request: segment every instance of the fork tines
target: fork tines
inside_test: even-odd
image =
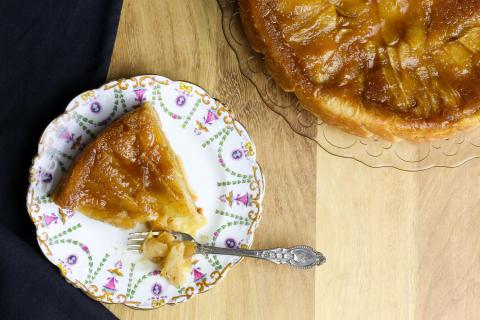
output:
[[[142,246],[143,242],[149,234],[156,235],[157,235],[161,232],[156,231],[150,232],[138,232],[130,233],[127,242],[127,249],[128,251],[141,252],[142,250]]]
[[[132,251],[141,252],[142,250],[142,245],[140,244],[127,244],[127,249],[128,251]]]
[[[155,236],[159,235],[162,232],[158,231],[147,231],[145,232],[137,232],[129,233],[129,239],[136,236],[143,237],[144,240],[150,233]]]

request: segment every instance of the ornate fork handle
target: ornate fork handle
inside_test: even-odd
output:
[[[216,247],[204,245],[197,245],[197,252],[203,254],[212,254],[237,256],[257,258],[267,260],[279,264],[287,264],[297,268],[306,269],[323,264],[326,260],[325,256],[321,253],[308,246],[296,246],[288,248],[277,248],[262,250],[233,249]]]

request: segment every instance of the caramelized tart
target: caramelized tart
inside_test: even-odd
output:
[[[101,132],[82,152],[76,159],[57,187],[52,198],[55,203],[61,207],[79,211],[92,218],[109,223],[120,228],[132,228],[138,223],[147,223],[152,230],[171,230],[194,234],[206,221],[194,204],[195,196],[187,183],[182,165],[161,129],[160,119],[153,107],[146,103],[118,119]]]
[[[174,236],[167,232],[163,232],[156,236],[149,235],[142,245],[142,251],[145,257],[160,265],[161,269],[160,274],[173,284],[178,287],[183,284],[186,279],[186,275],[192,270],[192,256],[195,254],[196,248],[195,244],[189,241],[179,241],[175,240]]]
[[[480,0],[446,0],[442,1],[414,0],[239,0],[242,23],[253,48],[265,55],[267,69],[280,87],[287,91],[294,92],[303,106],[324,121],[355,135],[364,136],[376,135],[389,140],[404,139],[414,141],[422,141],[450,136],[458,131],[474,128],[480,121]]]

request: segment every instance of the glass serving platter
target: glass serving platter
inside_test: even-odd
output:
[[[256,88],[260,96],[269,109],[282,116],[294,132],[313,140],[322,148],[330,154],[341,157],[354,159],[374,168],[383,167],[392,167],[407,171],[417,171],[424,170],[434,167],[457,167],[470,160],[480,156],[480,127],[469,132],[459,133],[451,138],[419,144],[415,144],[404,141],[392,142],[386,141],[376,137],[364,138],[351,135],[325,123],[303,108],[293,93],[287,93],[277,86],[272,78],[265,70],[262,55],[252,50],[244,33],[240,19],[237,1],[233,0],[217,0],[222,13],[222,26],[226,40],[235,53],[241,72]]]

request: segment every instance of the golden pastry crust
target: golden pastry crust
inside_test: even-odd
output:
[[[457,132],[475,127],[480,123],[480,59],[480,2],[473,0],[454,1],[390,0],[380,2],[369,0],[239,0],[241,19],[253,49],[264,54],[267,69],[280,87],[286,91],[294,92],[303,106],[327,123],[359,136],[377,135],[388,140],[404,139],[417,142],[448,137]]]

